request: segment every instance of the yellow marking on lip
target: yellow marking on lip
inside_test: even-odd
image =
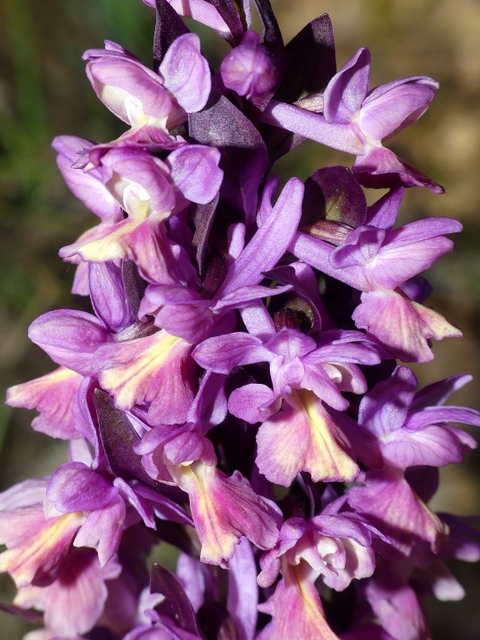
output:
[[[217,468],[198,461],[186,467],[181,465],[171,466],[171,473],[178,485],[189,494],[190,501],[195,518],[195,527],[201,543],[201,561],[213,564],[222,564],[223,559],[231,556],[238,541],[237,536],[232,531],[224,514],[215,501],[214,485],[216,477]]]
[[[320,402],[313,392],[301,388],[295,392],[304,408],[310,425],[311,446],[307,448],[306,468],[311,474],[314,482],[323,481],[352,481],[358,473],[359,469],[357,464],[346,451],[350,450],[350,444],[344,433],[334,423],[332,419],[328,420],[328,413],[323,414],[319,409]]]
[[[51,565],[51,552],[58,543],[68,546],[84,520],[84,513],[69,513],[46,521],[46,526],[33,534],[26,540],[25,544],[15,548],[9,549],[0,555],[0,572],[9,572],[18,588],[28,585],[34,577],[38,569],[45,565]]]
[[[151,336],[130,341],[129,345],[125,343],[117,345],[122,356],[122,361],[117,362],[113,360],[101,371],[99,378],[101,386],[115,394],[116,403],[119,408],[127,409],[146,400],[151,400],[151,393],[139,393],[139,388],[143,385],[145,380],[156,374],[165,364],[175,347],[189,346],[185,341],[163,330]]]

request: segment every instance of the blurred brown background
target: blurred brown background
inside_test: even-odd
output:
[[[81,56],[85,49],[102,47],[104,39],[116,40],[149,64],[153,29],[153,11],[137,0],[0,0],[0,384],[2,397],[6,387],[42,375],[53,368],[48,358],[27,340],[27,326],[41,313],[60,307],[82,308],[84,301],[69,294],[73,270],[57,257],[58,249],[94,223],[93,217],[70,194],[58,173],[50,143],[55,135],[69,134],[100,141],[112,140],[124,129],[97,100],[85,76]],[[408,191],[401,208],[401,222],[428,216],[452,216],[461,220],[466,231],[456,238],[456,252],[441,259],[428,275],[436,289],[428,303],[464,331],[465,338],[435,344],[435,362],[415,368],[423,385],[459,372],[470,372],[477,378],[452,401],[480,409],[480,173],[480,2],[476,0],[273,0],[286,42],[311,19],[322,13],[330,13],[335,31],[338,69],[363,45],[372,51],[372,86],[410,75],[432,75],[442,86],[427,115],[388,144],[401,156],[447,188],[446,194],[439,197],[419,188]],[[31,412],[7,409],[0,404],[0,490],[26,478],[49,474],[65,457],[64,445],[30,431]],[[452,562],[451,568],[467,589],[467,597],[460,603],[432,604],[434,640],[478,640],[480,636],[480,567]],[[463,466],[442,469],[442,486],[434,507],[459,514],[480,513],[479,454],[474,453]],[[305,142],[281,165],[284,172],[304,178],[322,164],[351,164],[352,158]],[[0,638],[20,640],[26,628],[0,613]],[[12,583],[3,575],[4,600],[12,597]]]

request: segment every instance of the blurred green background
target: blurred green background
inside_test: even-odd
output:
[[[117,41],[150,65],[154,12],[137,0],[0,0],[0,383],[2,398],[7,387],[41,375],[54,368],[47,357],[27,340],[27,327],[38,315],[54,308],[83,308],[86,302],[69,294],[74,269],[57,258],[58,249],[74,240],[96,221],[68,191],[56,167],[51,141],[55,135],[69,134],[103,142],[116,138],[124,128],[97,100],[85,76],[82,54],[86,49],[102,47],[104,38]],[[401,209],[401,222],[428,216],[452,216],[461,220],[466,231],[456,238],[456,253],[443,258],[428,274],[436,290],[428,303],[464,331],[465,338],[435,344],[436,361],[414,369],[423,384],[460,372],[472,373],[477,379],[454,397],[454,402],[480,409],[480,174],[480,3],[476,0],[272,0],[286,42],[311,19],[327,11],[334,24],[338,68],[361,46],[368,46],[372,53],[372,86],[410,75],[429,75],[440,81],[441,89],[426,116],[388,144],[400,155],[446,187],[446,194],[438,197],[423,189],[408,190]],[[0,404],[0,490],[27,478],[50,474],[65,458],[64,446],[30,430],[31,412],[10,409]],[[432,604],[434,640],[478,640],[480,636],[480,567],[453,562],[451,568],[467,589],[467,597],[460,603]],[[442,486],[434,507],[459,514],[480,513],[479,454],[474,453],[463,466],[442,469]],[[351,164],[352,158],[305,142],[280,165],[283,172],[305,178],[321,164]],[[18,640],[28,627],[0,613],[0,638]],[[13,589],[8,577],[0,577],[4,601],[12,597]]]

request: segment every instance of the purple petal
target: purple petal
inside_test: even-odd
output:
[[[382,141],[391,137],[404,128],[415,122],[427,109],[439,87],[438,83],[429,77],[417,76],[398,80],[382,85],[369,93],[362,106],[359,123],[361,127],[373,140]]]
[[[403,553],[407,553],[417,541],[422,540],[430,543],[435,552],[447,531],[446,526],[439,519],[420,499],[412,490],[399,470],[392,468],[387,468],[381,471],[368,471],[366,477],[367,486],[359,487],[352,487],[348,492],[348,502],[353,508],[361,513],[385,535],[390,537],[395,547]]]
[[[131,126],[137,128],[147,124],[156,126],[166,129],[167,120],[172,110],[172,100],[163,86],[160,78],[137,60],[120,54],[115,55],[91,56],[86,68],[87,75],[99,99],[118,117]]]
[[[265,385],[259,384],[248,384],[234,390],[229,397],[228,406],[229,411],[234,415],[252,424],[265,421],[270,417],[272,413],[276,413],[280,409],[281,403],[280,398],[270,388]]]
[[[286,184],[273,208],[272,212],[262,224],[251,240],[229,270],[225,279],[216,295],[217,298],[243,286],[257,284],[261,281],[263,272],[273,268],[286,251],[296,232],[301,215],[302,200],[304,191],[303,185],[297,178],[291,178]]]
[[[83,376],[61,366],[60,368],[46,375],[28,382],[8,388],[6,404],[15,407],[22,407],[38,410],[41,414],[33,419],[32,426],[33,430],[48,434],[54,438],[59,438],[68,440],[82,437],[75,427],[75,422],[72,412],[72,404]]]
[[[230,30],[224,19],[221,16],[217,9],[205,0],[167,0],[172,7],[179,15],[190,18],[203,24],[211,28],[226,37],[230,36]],[[148,6],[155,7],[155,0],[143,0]]]
[[[392,151],[381,146],[373,146],[369,148],[365,147],[362,151],[355,152],[357,156],[352,171],[361,184],[367,187],[380,188],[393,188],[403,185],[407,187],[419,186],[426,187],[434,193],[441,194],[445,191],[443,187],[429,178],[419,170],[397,157]]]
[[[359,410],[358,419],[359,423],[380,438],[402,427],[406,420],[408,412],[417,388],[417,379],[411,370],[406,367],[398,367],[389,379],[379,383],[362,399]]]
[[[413,432],[407,429],[402,429],[393,433],[381,446],[382,456],[387,463],[403,468],[425,465],[435,467],[439,467],[448,464],[461,462],[467,452],[476,448],[477,444],[474,438],[465,432],[447,425],[432,425]]]
[[[324,113],[326,121],[330,123],[341,124],[350,123],[353,117],[360,109],[368,91],[370,76],[370,53],[368,49],[362,48],[353,56],[331,80],[325,90],[324,97]]]
[[[189,201],[201,204],[208,204],[217,194],[223,179],[223,172],[218,166],[220,158],[220,153],[218,149],[199,145],[186,145],[173,151],[168,157],[166,163],[171,169],[171,179],[175,185]]]
[[[218,373],[229,374],[232,368],[235,366],[251,364],[255,362],[270,361],[272,357],[271,352],[263,346],[263,342],[258,338],[245,333],[234,333],[229,335],[219,336],[208,339],[196,347],[192,354],[193,358],[204,368]]]
[[[211,78],[208,63],[200,51],[200,38],[195,34],[189,33],[179,36],[169,47],[160,65],[159,70],[163,77],[165,86],[175,97],[180,105],[189,113],[200,111],[205,106],[211,90]]]
[[[105,263],[89,263],[89,287],[92,305],[96,314],[104,323],[108,327],[114,331],[120,330],[134,323],[136,319],[131,310],[126,299],[126,293],[121,270],[111,262]]]
[[[365,221],[365,224],[381,229],[389,230],[394,225],[398,212],[399,207],[404,193],[404,188],[400,186],[389,190],[389,192],[380,198],[372,205],[367,208],[367,217]]]
[[[420,409],[432,405],[443,405],[448,398],[456,391],[460,389],[466,384],[472,381],[472,376],[468,374],[459,374],[429,385],[418,392],[412,405],[412,409]]]
[[[98,348],[110,340],[110,335],[103,323],[92,315],[81,311],[57,310],[45,314],[36,319],[29,327],[29,336],[32,341],[46,351],[53,361],[88,377],[92,372],[91,364],[93,355]]]
[[[352,317],[357,327],[366,329],[368,333],[376,338],[388,348],[394,356],[405,362],[428,362],[434,358],[428,342],[430,338],[440,340],[446,337],[461,337],[461,332],[446,321],[441,315],[426,307],[414,302],[394,291],[374,291],[362,295],[362,302],[355,310]]]
[[[99,561],[102,567],[106,565],[114,556],[117,552],[121,541],[126,512],[126,506],[124,500],[118,496],[112,502],[102,508],[91,511],[74,539],[74,546],[79,547],[89,547],[97,550]]]
[[[110,482],[97,473],[81,463],[71,462],[60,466],[51,477],[47,487],[46,498],[60,513],[71,513],[99,509],[106,506],[118,494]]]
[[[293,105],[271,100],[264,112],[263,111],[261,121],[297,134],[338,150],[357,155],[366,154],[367,148],[364,140],[349,122],[341,123],[335,122],[331,123],[322,115],[317,114]]]
[[[118,221],[122,219],[122,212],[120,206],[106,188],[101,179],[101,173],[97,170],[85,171],[72,165],[90,150],[94,146],[91,142],[72,136],[58,136],[53,141],[52,146],[58,152],[57,163],[67,185],[74,195],[82,201],[88,209],[94,213],[103,221]]]
[[[237,640],[254,640],[257,618],[258,593],[256,564],[251,545],[247,539],[242,538],[233,556],[229,562],[227,608],[235,624]]]

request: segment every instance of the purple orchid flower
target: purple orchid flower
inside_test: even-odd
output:
[[[94,308],[105,321],[85,312],[61,310],[50,312],[37,319],[30,327],[30,338],[45,350],[54,361],[82,375],[98,378],[103,387],[113,395],[118,408],[129,409],[148,402],[148,414],[152,424],[163,422],[181,423],[185,421],[196,390],[194,375],[195,364],[190,357],[192,346],[183,340],[157,329],[150,324],[135,322],[125,300],[124,284],[117,280],[116,285],[107,292],[100,287],[100,280],[97,276],[97,286],[92,294]],[[91,269],[93,275],[101,271],[108,274],[109,268],[103,264]]]
[[[236,366],[269,361],[273,389],[263,384],[249,384],[234,390],[229,399],[229,409],[231,413],[251,423],[262,422],[257,438],[258,449],[257,462],[260,471],[271,481],[288,486],[302,469],[309,471],[316,482],[321,479],[353,479],[358,472],[348,440],[332,419],[323,403],[342,411],[349,406],[341,391],[363,393],[365,380],[355,363],[372,364],[378,362],[378,352],[364,341],[364,336],[355,332],[324,332],[318,341],[297,331],[284,329],[277,334],[259,337],[243,333],[214,337],[197,346],[193,353],[194,359],[205,369],[226,375]]]
[[[258,214],[259,228],[246,246],[244,225],[233,226],[230,230],[229,258],[230,262],[224,278],[211,300],[202,297],[196,289],[174,280],[167,281],[168,269],[144,274],[150,282],[140,305],[139,317],[144,320],[153,316],[155,325],[194,344],[206,338],[222,317],[232,309],[245,307],[258,299],[282,293],[290,289],[289,285],[274,288],[260,285],[264,274],[274,267],[286,250],[292,239],[301,216],[301,202],[304,188],[298,180],[291,180],[285,186],[273,208],[269,201],[271,194],[268,188]],[[228,323],[224,330],[230,330]]]
[[[385,464],[404,469],[411,467],[425,465],[436,467],[462,461],[466,452],[477,447],[475,439],[467,433],[450,425],[451,421],[480,427],[480,413],[471,409],[452,406],[442,406],[450,394],[471,380],[471,376],[456,376],[441,383],[444,392],[436,406],[427,406],[428,399],[442,387],[437,382],[432,389],[427,388],[417,394],[417,381],[415,375],[406,367],[398,367],[387,381],[379,383],[361,399],[358,415],[358,424],[348,426],[344,425],[359,458],[370,468],[380,468]]]
[[[131,142],[142,136],[153,130],[152,143],[155,143],[155,127],[166,133],[187,120],[187,113],[197,111],[203,108],[208,98],[211,87],[210,73],[207,62],[200,52],[200,40],[196,34],[186,34],[176,39],[167,52],[157,74],[145,67],[137,58],[115,43],[107,41],[105,50],[90,50],[84,53],[84,59],[89,61],[86,69],[87,75],[97,95],[108,108],[118,117],[131,126],[127,139]],[[178,66],[178,59],[183,62]]]
[[[200,559],[204,562],[226,566],[226,562],[232,557],[241,537],[245,536],[258,547],[263,549],[270,548],[278,536],[278,527],[281,516],[279,510],[273,502],[256,494],[247,480],[237,471],[229,478],[216,467],[217,460],[210,441],[198,434],[193,425],[186,425],[182,428],[164,425],[149,432],[135,448],[136,452],[142,454],[146,470],[156,479],[165,465],[175,484],[188,494],[194,523],[202,546]]]
[[[394,186],[400,184],[407,186],[425,186],[435,193],[443,193],[444,189],[417,170],[401,160],[392,152],[384,147],[383,142],[414,122],[426,111],[438,88],[438,83],[426,76],[417,76],[394,81],[369,91],[370,65],[370,52],[364,48],[359,50],[329,82],[323,95],[323,115],[310,112],[295,106],[277,102],[272,100],[262,116],[263,121],[283,128],[331,147],[357,156],[353,169],[358,178],[369,186]]]
[[[359,579],[371,576],[375,568],[375,557],[372,547],[373,535],[382,535],[356,514],[346,513],[329,514],[325,513],[314,517],[307,522],[300,518],[291,518],[282,525],[279,540],[273,549],[263,554],[260,563],[262,570],[258,577],[258,583],[266,588],[274,582],[285,563],[295,566],[303,562],[310,566],[309,580],[313,582],[320,576],[325,584],[337,591],[345,590],[353,579]]]
[[[362,292],[361,301],[351,316],[357,327],[366,329],[368,334],[385,344],[394,356],[406,362],[425,362],[434,358],[428,342],[431,338],[460,337],[462,333],[450,324],[439,314],[409,298],[402,290],[404,283],[433,264],[436,259],[453,249],[453,243],[442,234],[460,232],[463,228],[455,219],[441,218],[416,221],[394,230],[383,227],[385,221],[382,217],[381,228],[369,224],[360,226],[349,234],[343,245],[336,247],[300,232],[291,247],[292,253],[314,267]],[[396,194],[391,194],[391,198],[396,199]]]
[[[88,261],[101,261],[130,258],[129,248],[132,234],[146,221],[161,223],[172,215],[175,209],[180,210],[186,206],[186,200],[205,204],[214,198],[221,184],[223,173],[218,167],[219,155],[218,150],[198,145],[186,145],[173,151],[165,162],[139,149],[131,147],[113,148],[101,157],[101,178],[106,188],[120,206],[128,215],[126,219],[105,222],[84,234],[75,244],[62,248],[59,255],[66,259],[80,259]]]

